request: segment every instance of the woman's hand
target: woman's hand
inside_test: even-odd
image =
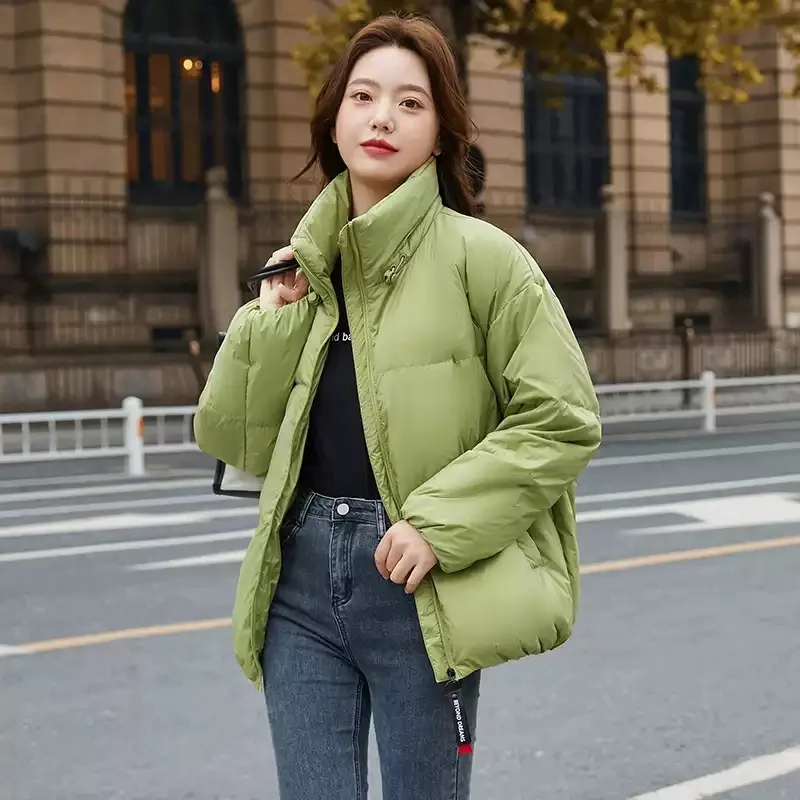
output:
[[[309,290],[309,283],[307,278],[299,269],[267,277],[261,281],[259,300],[261,310],[275,310],[288,304],[296,302],[306,295]],[[275,251],[266,266],[289,260],[293,257],[293,251],[290,245]]]
[[[413,593],[427,574],[439,561],[427,542],[416,528],[406,521],[399,521],[389,529],[379,544],[374,558],[377,569],[384,578],[398,584],[405,584],[406,593]]]

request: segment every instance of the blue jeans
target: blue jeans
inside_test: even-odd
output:
[[[301,490],[281,528],[283,566],[268,620],[266,642],[262,657],[268,713],[277,767],[281,800],[367,800],[367,751],[370,717],[374,719],[381,769],[384,800],[468,800],[472,755],[459,755],[453,706],[446,696],[444,684],[436,684],[424,645],[412,594],[380,576],[373,561],[377,545],[389,524],[381,502],[344,498],[332,499]],[[474,733],[480,676],[476,673],[463,680],[461,702]]]

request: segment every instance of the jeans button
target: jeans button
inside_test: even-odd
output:
[[[337,513],[341,516],[344,516],[348,514],[350,509],[349,505],[346,503],[340,503],[336,509]]]

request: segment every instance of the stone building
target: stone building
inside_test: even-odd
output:
[[[0,6],[0,407],[117,403],[126,393],[166,401],[193,398],[207,364],[189,357],[188,339],[221,326],[240,299],[241,280],[284,242],[316,190],[312,183],[287,184],[306,160],[310,98],[290,53],[306,37],[305,20],[326,8],[314,0],[17,0]],[[747,46],[768,77],[747,105],[727,108],[705,102],[691,58],[673,62],[653,52],[651,60],[668,92],[648,95],[612,75],[559,77],[564,99],[558,110],[548,106],[533,63],[523,69],[504,67],[486,43],[474,46],[470,66],[471,104],[486,162],[485,215],[520,238],[537,257],[583,337],[597,378],[674,375],[674,362],[647,370],[609,369],[592,348],[622,347],[649,352],[637,335],[651,330],[651,352],[675,345],[665,337],[689,319],[698,333],[748,328],[775,331],[800,326],[800,174],[799,101],[790,97],[792,65],[767,28],[752,37]]]

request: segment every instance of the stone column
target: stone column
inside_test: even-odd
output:
[[[212,342],[219,331],[224,331],[241,303],[238,268],[239,223],[237,206],[229,197],[226,187],[226,170],[221,167],[215,167],[207,172],[206,213],[205,232],[198,278],[199,289],[198,293],[199,311],[203,339]]]
[[[56,0],[28,0],[14,4],[16,32],[15,51],[20,110],[19,174],[24,192],[40,194],[62,195],[79,186],[79,192],[124,197],[126,192],[123,49],[120,18],[95,0],[73,3]]]
[[[775,210],[775,197],[772,193],[764,192],[759,197],[757,248],[754,275],[756,311],[757,318],[765,328],[772,330],[784,328],[783,266],[782,221]]]
[[[665,274],[672,272],[670,213],[670,116],[668,91],[648,92],[635,84],[634,80],[616,75],[619,57],[610,55],[607,60],[609,65],[609,126],[611,153],[611,183],[628,210],[630,221],[627,231],[630,267],[638,273]],[[668,86],[667,53],[655,47],[648,47],[643,54],[647,70],[664,87]],[[637,324],[653,325],[652,315],[637,302],[630,312]],[[655,296],[643,297],[642,301],[652,304],[661,299],[674,308],[676,298],[672,292],[665,299]],[[665,322],[672,314],[666,313]]]
[[[620,335],[628,332],[630,328],[629,309],[629,292],[628,281],[630,257],[628,216],[612,186],[604,186],[603,191],[603,200],[602,211],[598,217],[595,235],[595,315],[600,329],[605,333],[612,336]]]

